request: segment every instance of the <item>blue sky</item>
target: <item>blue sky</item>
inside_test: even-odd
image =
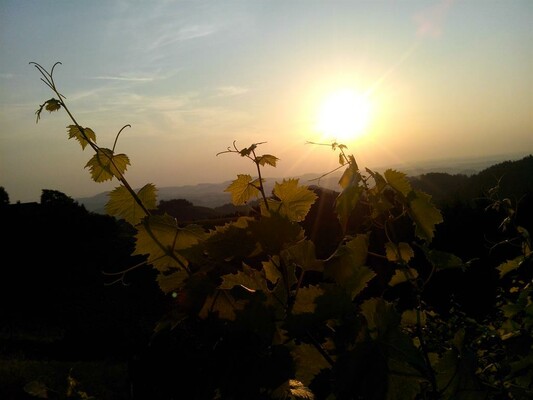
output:
[[[533,2],[528,0],[346,1],[100,1],[0,0],[0,185],[5,187],[12,202],[38,200],[42,189],[59,190],[72,197],[83,197],[114,188],[118,182],[93,183],[85,166],[92,154],[67,139],[66,126],[71,123],[65,113],[44,114],[36,125],[34,111],[52,95],[29,62],[34,61],[48,68],[60,60],[54,78],[79,123],[96,131],[98,145],[110,148],[120,127],[131,124],[121,135],[117,149],[132,160],[125,177],[137,188],[147,183],[168,186],[231,180],[239,173],[255,173],[243,158],[216,154],[236,142],[242,146],[267,141],[260,150],[280,157],[279,167],[266,170],[266,176],[294,176],[308,172],[323,173],[336,166],[336,155],[329,149],[304,143],[323,139],[313,125],[322,100],[331,92],[346,87],[365,94],[372,102],[372,115],[364,135],[346,143],[361,165],[373,168],[394,164],[412,164],[433,159],[533,152]]]

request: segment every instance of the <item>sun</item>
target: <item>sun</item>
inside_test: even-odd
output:
[[[367,96],[357,93],[355,90],[344,88],[335,91],[326,96],[320,105],[318,111],[315,129],[321,134],[323,140],[332,140],[344,144],[352,141],[366,134],[370,122],[372,111],[372,105],[370,100]]]

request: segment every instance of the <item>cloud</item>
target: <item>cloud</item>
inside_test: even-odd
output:
[[[207,36],[216,32],[215,26],[205,25],[193,25],[182,27],[176,30],[175,28],[167,26],[149,46],[150,51],[175,43]]]
[[[444,23],[449,10],[454,2],[454,0],[441,0],[441,1],[428,8],[416,14],[413,18],[417,26],[417,34],[422,37],[429,37],[436,38],[441,36],[442,34]]]
[[[11,79],[15,77],[15,74],[11,73],[0,73],[0,78],[3,79]]]
[[[110,80],[123,81],[142,82],[149,81],[153,81],[157,78],[151,77],[137,77],[117,76],[94,76],[96,77],[91,77],[88,79],[101,80]]]
[[[217,93],[217,97],[227,97],[239,95],[246,93],[250,90],[249,89],[244,87],[232,86],[222,86],[217,88],[216,89]]]

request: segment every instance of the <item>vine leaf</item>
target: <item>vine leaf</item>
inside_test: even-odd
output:
[[[66,128],[68,128],[68,133],[69,139],[75,138],[77,141],[78,139],[83,151],[89,143],[87,139],[93,142],[96,142],[96,135],[94,131],[90,128],[86,127],[87,128],[83,128],[83,134],[79,126],[75,125],[70,125]]]
[[[276,265],[279,265],[280,261],[279,260],[279,256],[275,255],[277,256],[273,256],[271,260],[262,262],[263,270],[265,274],[266,279],[273,284],[275,284],[282,278],[282,274]]]
[[[206,299],[202,308],[199,313],[199,317],[203,319],[207,318],[211,314],[216,314],[221,319],[232,321],[236,321],[236,311],[243,310],[247,303],[247,300],[235,300],[227,291],[219,290],[215,294],[209,295]]]
[[[161,290],[166,294],[173,292],[182,288],[185,281],[189,276],[187,272],[182,269],[172,271],[170,274],[159,274],[157,277],[157,282]]]
[[[311,313],[315,313],[316,305],[315,300],[319,297],[324,294],[324,290],[318,286],[312,285],[306,287],[301,287],[298,291],[294,305],[292,310],[293,314]]]
[[[206,234],[200,226],[191,224],[183,228],[178,227],[176,220],[173,217],[166,215],[153,215],[146,218],[137,226],[136,245],[133,255],[141,255],[148,254],[147,263],[153,265],[158,271],[163,272],[173,268],[182,268],[188,266],[188,261],[184,257],[180,255],[179,251],[186,249],[201,241]]]
[[[252,236],[257,240],[263,250],[269,254],[279,254],[281,250],[291,244],[303,239],[304,235],[304,230],[300,225],[276,213],[271,213],[270,216],[264,217],[259,220],[250,222],[250,228]]]
[[[232,203],[235,205],[242,205],[252,198],[258,197],[260,193],[257,187],[260,181],[256,179],[252,181],[252,177],[247,174],[239,174],[236,180],[233,181],[224,191],[230,193],[232,198]]]
[[[299,381],[294,379],[291,379],[286,381],[272,392],[272,398],[276,400],[314,400],[314,396],[313,392]]]
[[[286,216],[290,221],[299,222],[304,220],[312,205],[317,198],[316,194],[306,186],[299,185],[299,179],[285,179],[280,183],[276,182],[272,193],[277,197],[274,199],[268,199],[269,209],[274,210],[281,215]],[[263,210],[263,214],[265,214],[265,210]]]
[[[407,263],[414,255],[414,251],[408,243],[402,242],[396,244],[392,242],[387,242],[385,245],[386,255],[387,259],[392,262],[402,262]]]
[[[267,154],[257,157],[257,163],[262,166],[269,165],[275,167],[276,167],[276,164],[279,159],[278,158],[274,156],[269,154]]]
[[[407,281],[410,279],[416,279],[418,276],[418,272],[417,270],[413,268],[409,268],[405,271],[401,268],[396,270],[394,274],[391,278],[388,285],[392,287]]]
[[[463,268],[469,264],[464,262],[463,260],[457,256],[451,253],[446,252],[432,249],[432,250],[427,249],[425,246],[421,246],[428,260],[435,267],[438,272],[445,269]]]
[[[384,172],[384,176],[388,184],[393,188],[399,192],[406,196],[412,191],[411,185],[408,180],[406,174],[392,169],[389,169]]]
[[[237,221],[220,226],[216,226],[204,243],[205,250],[210,257],[225,260],[239,260],[252,255],[256,250],[258,246],[256,241],[252,236],[248,228],[248,217],[240,217]]]
[[[322,260],[317,260],[316,257],[315,246],[313,242],[309,240],[303,240],[285,249],[280,253],[284,261],[288,264],[292,263],[297,265],[305,271],[315,271],[322,272],[324,268],[324,264]]]
[[[361,187],[355,186],[348,186],[341,192],[335,200],[335,210],[344,233],[346,230],[347,226],[350,215],[357,205],[363,190]]]
[[[337,250],[326,262],[324,273],[325,278],[333,280],[348,291],[353,299],[366,288],[369,281],[373,279],[376,275],[371,269],[364,265],[368,254],[368,235],[358,235],[344,245],[340,246]]]
[[[109,193],[109,200],[105,207],[106,212],[111,215],[124,219],[131,224],[135,225],[140,222],[141,219],[146,216],[145,212],[133,197],[126,187],[121,185]],[[156,209],[156,196],[157,188],[152,184],[147,184],[137,192],[137,195],[147,210]]]
[[[114,155],[112,150],[104,148],[99,148],[94,156],[89,161],[86,165],[85,168],[89,166],[92,178],[95,182],[102,182],[110,180],[114,177],[121,177],[126,170],[128,165],[130,165],[129,158],[124,154],[120,154]]]
[[[339,181],[339,185],[344,189],[350,186],[357,186],[361,180],[361,176],[357,164],[353,155],[348,156],[349,166],[345,170]],[[344,159],[341,154],[340,160],[344,160]],[[344,161],[340,163],[344,166]]]
[[[499,272],[499,277],[501,278],[510,272],[514,271],[514,270],[518,269],[524,259],[524,257],[523,256],[519,256],[511,260],[508,260],[501,264],[496,268]]]
[[[410,215],[414,222],[416,228],[415,233],[419,238],[431,242],[434,236],[435,226],[443,221],[443,220],[440,210],[433,205],[431,201],[431,196],[425,193],[418,191],[414,191],[409,194],[415,196],[409,202]]]
[[[265,278],[261,272],[245,264],[243,264],[242,270],[240,270],[234,274],[227,274],[222,276],[222,284],[218,287],[221,289],[231,289],[236,286],[240,286],[247,290],[254,293],[257,289],[266,293],[268,292]]]
[[[318,350],[313,345],[305,343],[301,343],[293,346],[291,353],[296,365],[296,379],[303,383],[307,387],[316,375],[323,369],[329,369],[330,366],[326,360]]]

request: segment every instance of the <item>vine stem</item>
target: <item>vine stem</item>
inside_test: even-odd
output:
[[[44,78],[43,81],[58,97],[60,105],[62,106],[67,113],[69,117],[80,132],[85,140],[91,147],[97,155],[102,154],[106,157],[113,166],[117,172],[118,176],[114,174],[119,181],[121,182],[131,195],[136,202],[147,216],[152,215],[142,202],[134,190],[124,176],[117,167],[112,158],[105,151],[104,153],[97,144],[90,140],[86,133],[84,128],[79,124],[64,101],[65,97],[58,91],[53,78],[53,72],[55,67],[62,64],[60,62],[56,62],[48,73],[40,64],[33,62],[29,63],[35,66]],[[115,144],[113,147],[113,151],[120,134],[125,127],[131,125],[127,125],[119,131],[115,140]]]

